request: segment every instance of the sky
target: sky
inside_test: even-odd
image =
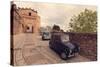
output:
[[[48,3],[38,2],[24,1],[15,1],[17,2],[13,2],[18,6],[16,7],[20,7],[23,8],[21,7],[26,8],[31,8],[37,11],[39,16],[40,16],[41,20],[40,18],[41,22],[39,23],[41,23],[41,27],[49,26],[53,26],[55,24],[61,26],[59,27],[65,31],[69,29],[69,26],[70,20],[72,17],[73,16],[78,14],[83,11],[84,11],[85,8],[89,9],[94,11],[97,10],[97,7],[92,5],[81,5],[71,4],[67,4],[63,3],[65,4],[59,3]]]

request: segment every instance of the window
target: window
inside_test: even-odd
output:
[[[29,12],[29,16],[31,16],[31,12]]]

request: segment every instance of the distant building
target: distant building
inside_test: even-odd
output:
[[[13,4],[12,2],[11,7],[11,21],[13,34],[26,33],[38,33],[40,28],[40,15],[39,17],[37,11],[34,10],[30,8],[17,8],[16,4]]]

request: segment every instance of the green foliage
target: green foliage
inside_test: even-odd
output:
[[[73,16],[69,25],[70,25],[70,29],[71,27],[70,31],[75,32],[79,32],[86,33],[91,32],[89,33],[96,32],[97,32],[97,12],[95,11],[90,10],[86,9],[82,12],[79,12],[81,13],[76,16]]]

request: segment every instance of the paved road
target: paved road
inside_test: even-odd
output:
[[[70,63],[75,62],[81,62],[90,61],[90,60],[84,57],[79,55],[73,58],[69,59],[65,61],[59,58],[59,56],[53,51],[48,47],[48,42],[50,41],[43,41],[41,40],[41,36],[34,34],[18,34],[20,35],[15,35],[14,38],[14,62],[15,64],[13,65],[31,65],[35,64],[33,65],[42,64],[47,64],[62,63],[67,63],[72,62]]]

